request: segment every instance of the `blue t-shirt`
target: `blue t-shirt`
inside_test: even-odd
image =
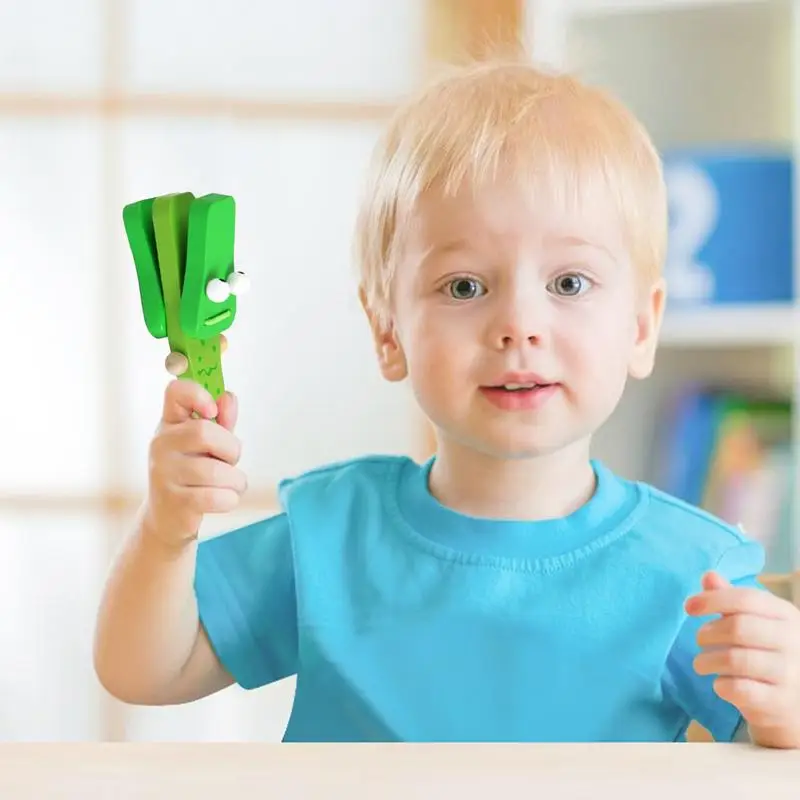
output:
[[[280,485],[282,513],[199,544],[195,585],[201,621],[222,664],[240,685],[250,690],[296,674],[296,694],[284,741],[512,741],[516,742],[683,741],[689,721],[697,720],[719,741],[733,740],[742,719],[736,709],[713,693],[713,677],[699,677],[693,669],[699,620],[685,615],[684,600],[700,589],[701,574],[713,568],[735,583],[755,585],[764,563],[763,549],[732,527],[645,484],[624,480],[596,461],[597,491],[583,507],[565,518],[536,522],[477,519],[454,512],[438,502],[427,490],[431,461],[421,466],[406,457],[366,457],[315,470]]]

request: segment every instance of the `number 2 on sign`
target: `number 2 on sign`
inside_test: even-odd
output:
[[[715,187],[705,172],[692,164],[684,163],[670,166],[664,170],[670,209],[670,229],[666,271],[670,294],[677,299],[693,301],[707,300],[714,292],[714,278],[710,269],[699,260],[699,253],[711,235],[719,217],[719,202]]]

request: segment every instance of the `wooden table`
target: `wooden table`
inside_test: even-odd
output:
[[[731,800],[735,798],[800,798],[800,752],[770,751],[743,745],[367,745],[127,744],[0,744],[0,799],[5,800],[47,800],[108,798],[112,800],[204,800],[327,798],[390,800],[432,798],[439,800],[503,800],[516,796],[527,800],[577,798],[615,798]]]

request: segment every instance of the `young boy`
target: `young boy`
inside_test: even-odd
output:
[[[228,394],[217,405],[197,384],[178,379],[167,387],[161,425],[152,443],[148,500],[110,578],[98,620],[95,665],[109,692],[131,704],[187,703],[235,683],[251,689],[297,674],[296,696],[285,741],[681,741],[694,719],[720,740],[747,739],[773,747],[800,747],[800,611],[757,586],[763,551],[731,526],[641,483],[623,480],[590,456],[591,437],[615,409],[628,377],[643,379],[651,372],[665,297],[660,272],[665,250],[666,204],[659,159],[645,131],[617,101],[572,79],[511,62],[461,69],[426,88],[397,112],[377,148],[356,231],[362,295],[382,372],[388,381],[409,381],[437,436],[436,456],[421,466],[406,458],[374,456],[322,467],[281,484],[282,513],[198,545],[196,536],[203,514],[232,511],[246,486],[235,435],[236,400]]]

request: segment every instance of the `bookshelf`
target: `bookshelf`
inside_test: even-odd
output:
[[[794,157],[800,145],[800,107],[796,90],[800,73],[800,5],[779,0],[527,0],[526,31],[529,49],[534,60],[569,70],[611,89],[643,119],[661,150],[674,148],[746,146],[783,148]],[[781,304],[700,305],[691,307],[667,306],[655,375],[647,383],[631,386],[617,414],[598,437],[597,454],[625,473],[648,477],[650,451],[659,428],[665,395],[682,384],[697,381],[754,385],[792,402],[791,458],[796,466],[800,459],[800,298]],[[792,557],[786,570],[764,576],[769,586],[784,595],[800,599],[800,501],[791,509]],[[800,472],[795,465],[793,496],[800,496]],[[795,282],[800,275],[800,266],[794,254]]]

